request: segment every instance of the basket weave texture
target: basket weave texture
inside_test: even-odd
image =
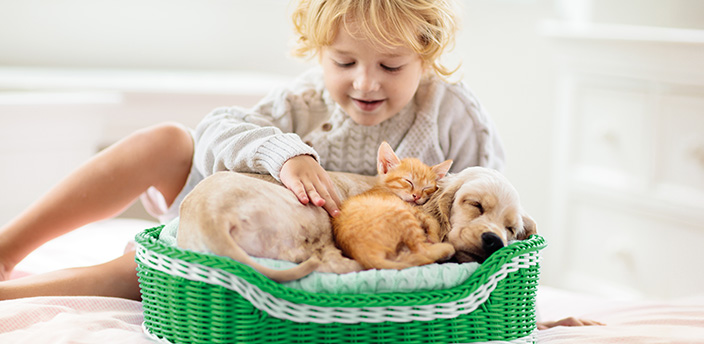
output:
[[[287,287],[268,279],[250,267],[228,258],[188,251],[163,244],[157,240],[163,225],[142,231],[136,238],[138,245],[136,256],[144,313],[144,328],[150,336],[173,343],[412,343],[464,343],[484,341],[507,341],[532,342],[536,326],[535,299],[539,274],[539,250],[546,246],[544,239],[536,235],[525,241],[514,243],[494,253],[464,283],[449,289],[409,293],[357,294],[329,294],[313,293]]]

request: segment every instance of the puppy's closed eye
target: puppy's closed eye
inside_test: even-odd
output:
[[[464,200],[464,204],[465,204],[476,209],[480,215],[484,214],[485,209],[484,208],[480,202],[472,200]]]

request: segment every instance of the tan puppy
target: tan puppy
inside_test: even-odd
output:
[[[342,256],[341,250],[335,248],[329,216],[323,208],[311,205],[302,205],[291,191],[274,181],[271,176],[228,172],[219,172],[201,181],[184,200],[180,207],[180,220],[177,241],[179,247],[199,252],[207,252],[229,257],[251,266],[271,279],[280,282],[298,279],[315,270],[342,273],[363,270],[358,263]],[[360,193],[370,188],[376,178],[346,173],[330,173],[340,196],[344,199]],[[276,270],[261,265],[252,260],[251,256],[284,260],[300,263],[297,267],[286,270]]]
[[[221,172],[204,179],[184,200],[180,209],[180,223],[177,237],[178,247],[226,256],[251,266],[273,280],[281,282],[301,278],[314,270],[341,273],[363,270],[358,263],[343,256],[334,244],[329,216],[324,209],[310,205],[302,205],[290,190],[276,183],[271,176]],[[460,262],[473,261],[483,262],[489,255],[513,240],[522,240],[535,233],[535,222],[523,212],[518,200],[518,194],[506,179],[496,171],[478,167],[467,169],[457,174],[451,174],[440,180],[437,190],[423,207],[426,212],[437,217],[441,225],[441,238],[454,246],[457,252],[453,259]],[[375,178],[346,173],[331,172],[330,175],[342,200],[371,188]],[[296,267],[286,270],[276,270],[257,264],[249,255],[301,263]]]
[[[456,251],[453,260],[459,262],[477,261],[481,263],[494,252],[514,240],[524,240],[533,234],[537,234],[536,223],[522,208],[517,191],[503,175],[495,170],[479,167],[472,167],[440,180],[439,189],[424,206],[427,212],[434,215],[440,222],[444,232],[443,240],[452,244]]]

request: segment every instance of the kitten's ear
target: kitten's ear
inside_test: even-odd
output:
[[[378,174],[381,175],[388,173],[392,169],[396,168],[400,163],[400,159],[396,155],[390,145],[385,141],[380,145],[378,152],[378,156],[377,163]]]
[[[442,178],[448,173],[451,166],[453,162],[453,160],[447,160],[439,164],[432,166],[431,170],[437,175],[436,181]]]

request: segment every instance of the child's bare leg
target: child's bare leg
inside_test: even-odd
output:
[[[79,296],[83,295],[116,297],[140,300],[140,292],[136,272],[136,263],[134,259],[134,250],[112,261],[99,265],[67,269],[0,282],[0,300],[39,296]]]
[[[0,281],[7,279],[14,266],[32,251],[47,241],[88,223],[114,216],[122,211],[150,186],[155,186],[164,196],[169,205],[176,198],[185,183],[190,171],[193,151],[193,143],[190,135],[186,129],[177,124],[161,124],[138,131],[98,154],[69,175],[36,202],[6,225],[0,228]]]

